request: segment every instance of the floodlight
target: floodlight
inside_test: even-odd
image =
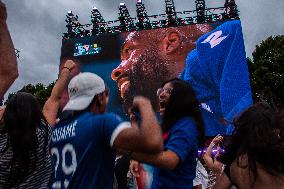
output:
[[[66,13],[71,16],[72,15],[73,15],[72,11],[70,10]]]

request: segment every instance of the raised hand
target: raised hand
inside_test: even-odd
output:
[[[66,68],[70,70],[68,71],[70,71],[74,68],[76,67],[76,63],[75,62],[71,60],[67,60],[64,64],[64,67],[62,68]]]
[[[214,138],[211,142],[210,145],[212,148],[217,145],[221,143],[219,142],[222,142],[223,138],[221,135],[218,135],[215,137]]]
[[[219,156],[218,155],[220,150],[219,145],[223,138],[221,135],[217,135],[211,142],[207,149],[205,154],[204,154],[203,158],[208,169],[213,170],[216,174],[220,174],[222,170],[223,164],[215,159],[216,156]],[[212,153],[213,147],[217,145],[218,147],[218,151],[217,155],[213,158],[211,155]]]
[[[131,160],[130,163],[129,169],[132,175],[137,178],[138,176],[139,178],[138,170],[139,162],[135,161],[136,160]]]
[[[0,0],[0,21],[3,21],[1,20],[6,21],[7,19],[7,13],[5,4]]]

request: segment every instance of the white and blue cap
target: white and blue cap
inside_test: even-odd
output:
[[[69,101],[68,102],[64,108],[63,111],[68,110],[78,111],[86,109],[91,103],[95,95],[99,94],[105,91],[105,84],[103,79],[97,75],[93,73],[84,72],[79,74],[73,78],[71,80],[68,86]]]

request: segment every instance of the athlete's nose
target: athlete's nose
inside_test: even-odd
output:
[[[117,81],[119,77],[123,74],[124,71],[122,67],[120,66],[119,66],[113,70],[111,76],[111,78],[115,81]]]

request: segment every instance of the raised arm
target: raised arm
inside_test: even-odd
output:
[[[72,69],[77,65],[71,60],[67,60],[64,65],[63,69],[60,71],[60,75],[52,90],[51,95],[46,102],[43,108],[43,113],[48,123],[52,126],[56,124],[56,119],[59,108],[59,105],[60,99],[64,89],[66,88],[71,78],[70,74]]]
[[[2,98],[6,92],[16,79],[18,76],[17,60],[16,59],[15,50],[10,35],[6,21],[7,19],[7,14],[5,4],[0,0],[0,98]]]
[[[173,170],[177,167],[180,162],[180,159],[176,153],[170,150],[166,150],[168,151],[163,151],[159,153],[155,154],[151,154],[139,153],[136,152],[131,155],[131,158],[140,162],[141,162],[153,165],[153,166],[164,169]]]
[[[136,121],[132,120],[132,127],[121,131],[115,140],[114,143],[115,148],[131,151],[143,152],[148,153],[157,153],[163,150],[163,143],[161,131],[161,128],[157,121],[156,116],[152,108],[151,104],[149,100],[143,97],[135,97],[133,103],[133,107],[138,109],[141,117],[141,123],[138,127]]]
[[[203,158],[208,169],[213,170],[215,174],[219,176],[221,174],[222,170],[223,164],[215,159],[213,159],[211,155],[213,150],[214,146],[219,145],[223,138],[221,135],[217,135],[212,141],[208,147],[203,157]]]

